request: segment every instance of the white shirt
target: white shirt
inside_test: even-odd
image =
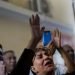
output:
[[[67,68],[65,64],[64,60],[59,52],[56,50],[54,55],[53,56],[53,60],[56,67],[60,72],[60,74],[66,74],[68,69]]]

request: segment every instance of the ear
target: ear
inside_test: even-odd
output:
[[[31,70],[35,73],[38,73],[34,66],[31,66]]]

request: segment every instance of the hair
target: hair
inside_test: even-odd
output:
[[[14,53],[14,51],[13,50],[10,50],[3,52],[3,55],[6,55],[8,53]]]
[[[63,46],[63,48],[66,52],[67,50],[72,52],[72,56],[71,54],[68,55],[70,55],[72,60],[74,61],[75,57],[74,59],[74,50],[71,46],[66,44],[66,45]]]
[[[35,56],[37,52],[42,51],[49,52],[50,54],[51,50],[49,48],[45,47],[41,48],[36,48],[34,52],[34,56]]]

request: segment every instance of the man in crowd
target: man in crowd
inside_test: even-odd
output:
[[[5,75],[5,67],[3,59],[3,47],[1,43],[0,46],[0,75]]]
[[[4,61],[5,67],[5,71],[6,75],[10,75],[10,74],[16,65],[16,58],[15,54],[13,50],[7,50],[9,51],[5,51],[3,54]]]

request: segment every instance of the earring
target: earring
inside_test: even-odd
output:
[[[38,70],[37,72],[33,66],[32,65],[31,70],[32,72],[36,74],[38,73]]]

